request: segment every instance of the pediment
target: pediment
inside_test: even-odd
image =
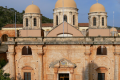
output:
[[[82,32],[78,29],[65,21],[64,22],[64,34],[71,35],[74,37],[81,36],[83,36]],[[63,32],[63,23],[60,24],[52,29],[47,35],[47,37],[60,37],[58,35],[62,34]]]
[[[52,68],[63,68],[61,67],[65,68],[67,67],[71,68],[75,68],[76,66],[77,65],[68,60],[63,58],[63,59],[56,61],[51,63],[50,66]]]

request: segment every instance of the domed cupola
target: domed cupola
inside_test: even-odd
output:
[[[41,23],[42,15],[40,11],[40,8],[32,3],[32,4],[26,7],[25,12],[23,15],[23,29],[41,29]]]
[[[58,8],[63,7],[63,3],[65,8],[66,7],[77,8],[77,6],[74,0],[64,0],[64,4],[63,1],[63,0],[58,0],[55,5],[55,8]]]
[[[55,7],[53,17],[53,25],[54,27],[62,23],[63,22],[63,18],[64,20],[65,21],[72,25],[76,27],[78,27],[78,11],[77,6],[74,0],[58,0],[55,5]],[[64,18],[63,17],[64,15]]]
[[[88,19],[89,17],[89,27],[92,28],[101,28],[99,29],[103,28],[107,28],[107,12],[105,11],[105,7],[101,4],[97,2],[98,3],[96,3],[92,5],[88,14],[89,15]]]
[[[90,12],[105,12],[105,7],[101,4],[99,3],[95,3],[97,4],[93,4],[90,9]]]
[[[25,13],[40,13],[40,11],[39,7],[33,4],[29,5],[25,10]]]

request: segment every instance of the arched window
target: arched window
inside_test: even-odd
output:
[[[75,25],[75,15],[73,15],[73,25]]]
[[[93,26],[96,26],[96,18],[94,16],[93,21]]]
[[[102,26],[104,26],[104,17],[102,17]]]
[[[22,49],[22,55],[32,55],[32,51],[30,47],[28,46],[24,46]]]
[[[1,38],[2,42],[7,42],[8,37],[9,36],[5,34],[4,35],[3,34]]]
[[[104,46],[99,46],[97,49],[97,55],[107,55],[107,48]]]
[[[35,17],[34,19],[34,26],[38,25],[37,24],[37,21]]]
[[[28,26],[28,18],[26,18],[26,26]]]
[[[67,17],[68,16],[64,15],[64,21],[68,22],[67,21]]]
[[[56,16],[56,25],[58,25],[58,16]]]

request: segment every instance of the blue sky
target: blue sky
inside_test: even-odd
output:
[[[55,6],[55,3],[58,1],[56,0],[0,0],[0,6],[4,6],[3,7],[7,6],[9,8],[13,8],[20,12],[22,12],[22,10],[25,10],[28,5],[32,4],[32,1],[34,1],[34,4],[38,6],[40,8],[42,15],[47,17],[51,19],[53,19],[53,10]],[[114,15],[115,16],[114,21],[115,21],[114,25],[118,27],[120,27],[120,0],[98,0],[99,3],[103,4],[106,10],[108,17],[107,19],[108,25],[113,26],[113,11],[115,12]],[[78,19],[79,23],[88,23],[88,16],[89,10],[92,5],[96,3],[96,0],[73,0],[76,2],[77,6],[78,10],[79,8],[78,14],[79,12]]]

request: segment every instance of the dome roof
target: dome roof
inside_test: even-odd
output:
[[[25,13],[40,13],[40,11],[39,7],[33,4],[29,5],[25,10]]]
[[[101,4],[99,3],[95,3],[97,4],[93,4],[90,9],[90,12],[105,12],[105,7]]]
[[[74,0],[64,0],[64,7],[70,7],[77,8],[77,6]],[[58,0],[55,5],[55,8],[58,8],[63,7],[63,0]]]
[[[115,32],[117,32],[117,29],[112,27],[111,29],[110,27],[110,31],[111,33],[114,29]]]

